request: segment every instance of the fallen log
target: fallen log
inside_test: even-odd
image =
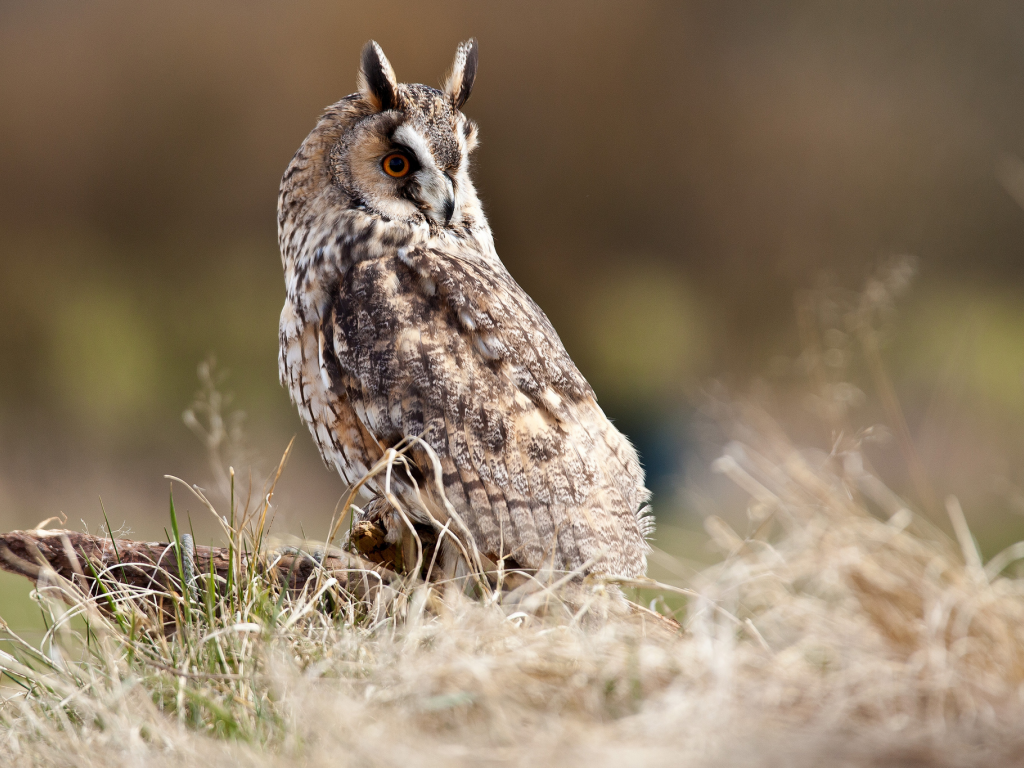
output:
[[[231,557],[228,547],[194,546],[190,535],[182,535],[182,571],[179,575],[177,552],[173,543],[115,539],[61,529],[47,530],[37,529],[0,534],[0,569],[39,582],[52,571],[94,596],[119,584],[158,595],[156,605],[164,617],[164,630],[174,631],[174,612],[161,596],[190,591],[194,599],[202,599],[212,571],[219,595],[226,594]],[[335,578],[339,588],[362,600],[373,601],[382,591],[392,593],[402,577],[385,562],[374,562],[337,548],[306,550],[285,545],[256,558],[245,552],[234,555],[242,579],[251,575],[251,569],[295,592],[316,584],[315,579]],[[506,602],[544,614],[543,605],[530,607],[531,596],[539,598],[546,595],[577,610],[582,604],[570,594],[554,594],[541,581],[530,581],[524,573],[505,576]],[[672,619],[627,600],[613,601],[607,606],[655,631],[676,633],[680,625]]]
[[[212,572],[222,593],[229,577],[230,557],[228,548],[193,545],[189,535],[182,536],[182,576],[174,543],[115,539],[67,530],[26,530],[0,534],[0,569],[36,580],[48,569],[96,594],[96,575],[104,580],[144,589],[180,592],[184,589],[192,589],[199,579]],[[393,570],[339,549],[305,551],[295,547],[283,547],[256,558],[245,552],[236,555],[236,565],[242,578],[255,566],[291,590],[301,590],[313,577],[335,578],[341,588],[360,598],[370,599],[382,585],[391,583],[400,578]]]

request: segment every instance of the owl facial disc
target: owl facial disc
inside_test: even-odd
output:
[[[420,167],[413,177],[409,186],[409,195],[420,209],[422,213],[437,224],[447,226],[458,222],[459,209],[457,195],[457,184],[452,173],[457,173],[461,168],[448,169],[439,167],[427,137],[410,123],[405,123],[397,128],[392,135],[392,141],[397,145],[402,146],[414,153]]]

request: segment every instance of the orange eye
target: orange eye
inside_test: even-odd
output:
[[[396,178],[400,178],[405,176],[411,171],[411,164],[407,156],[400,152],[393,152],[384,157],[382,161],[382,166],[385,172],[390,176]]]

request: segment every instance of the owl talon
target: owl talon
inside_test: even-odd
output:
[[[365,555],[377,553],[386,548],[389,544],[386,540],[387,532],[380,523],[366,520],[357,523],[353,526],[350,537],[352,544],[359,553]]]

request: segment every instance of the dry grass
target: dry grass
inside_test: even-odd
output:
[[[1000,575],[1017,550],[983,567],[966,532],[963,552],[920,521],[861,466],[856,443],[827,456],[799,453],[758,413],[750,412],[747,443],[732,443],[717,466],[751,494],[752,535],[743,539],[718,520],[708,526],[727,556],[693,580],[679,634],[627,615],[610,586],[595,580],[545,608],[492,597],[481,601],[411,585],[362,604],[325,583],[317,594],[283,595],[256,574],[217,599],[202,583],[189,600],[176,597],[178,632],[166,638],[145,603],[155,596],[116,591],[90,599],[69,583],[43,578],[36,592],[51,613],[52,626],[39,652],[10,635],[0,664],[11,681],[1,713],[0,761],[26,765],[460,765],[962,765],[1024,761],[1024,739],[1019,734],[1024,676],[1024,584]],[[238,546],[250,546],[243,520],[232,533]],[[111,599],[119,605],[115,615],[97,610]]]
[[[944,501],[955,542],[935,529],[865,468],[860,441],[871,433],[849,429],[846,370],[825,371],[821,339],[858,338],[922,506],[934,517],[944,505],[930,494],[895,395],[880,362],[875,328],[907,281],[907,265],[898,262],[836,314],[846,331],[818,327],[813,305],[801,314],[801,330],[822,418],[837,437],[830,453],[797,450],[764,411],[729,405],[725,419],[734,438],[715,466],[749,495],[747,534],[740,536],[719,517],[706,523],[724,558],[683,585],[642,584],[645,600],[663,591],[651,606],[680,605],[681,632],[627,608],[617,586],[596,578],[524,596],[482,589],[473,600],[461,591],[400,582],[357,599],[327,577],[292,595],[255,568],[237,568],[215,588],[212,574],[197,574],[194,587],[174,591],[130,589],[101,572],[107,590],[91,597],[53,573],[43,573],[34,592],[48,614],[51,627],[38,650],[7,632],[0,660],[7,684],[0,710],[0,763],[30,765],[303,765],[406,766],[555,765],[950,766],[1024,764],[1024,581],[1008,575],[1024,554],[1021,543],[983,564],[956,499]],[[239,511],[224,472],[229,508],[224,531],[233,552],[272,557],[265,536],[269,504]],[[213,451],[219,450],[227,431],[216,406],[190,420]],[[160,605],[172,607],[175,632],[166,634]]]

